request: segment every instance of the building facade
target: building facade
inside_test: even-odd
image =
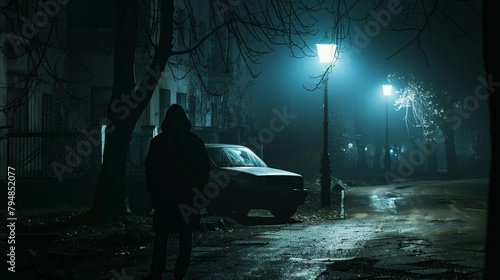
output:
[[[1,65],[0,72],[0,163],[3,171],[9,165],[16,165],[18,176],[24,178],[58,178],[54,171],[60,162],[72,169],[64,175],[77,178],[97,175],[105,141],[105,119],[113,85],[113,59],[115,23],[115,1],[88,1],[46,0],[35,6],[25,3],[18,4],[13,1],[1,0],[1,5],[7,7],[0,14]],[[170,104],[179,104],[185,108],[197,134],[207,142],[238,143],[247,122],[241,105],[245,92],[241,65],[235,64],[225,70],[207,68],[198,71],[203,78],[204,83],[192,72],[192,65],[183,62],[190,56],[180,56],[171,58],[147,107],[136,125],[130,145],[129,167],[141,169],[149,141],[156,134]],[[206,35],[214,26],[214,7],[212,1],[189,1],[190,6],[184,6],[186,1],[176,1],[175,16],[174,49],[179,50],[191,46]],[[135,67],[136,79],[139,84],[149,64],[151,47],[147,44],[156,40],[157,32],[153,27],[157,18],[159,1],[141,1],[140,34],[138,38]],[[210,38],[199,46],[198,52],[206,65],[221,65],[221,55],[214,38]],[[227,33],[217,37],[226,39],[225,56],[230,57],[237,54],[236,44]],[[96,131],[100,132],[101,141],[95,145]],[[75,159],[72,166],[65,164],[72,155]],[[215,94],[206,91],[208,87],[212,91],[226,94]],[[0,179],[5,179],[4,173]]]

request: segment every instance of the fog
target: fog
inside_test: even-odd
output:
[[[385,31],[366,33],[366,22],[358,22],[358,33],[351,34],[350,46],[344,42],[328,83],[329,141],[329,149],[347,148],[348,143],[354,143],[356,134],[362,134],[365,138],[368,156],[373,155],[373,147],[385,144],[385,101],[389,102],[389,143],[391,147],[400,146],[411,141],[404,119],[406,112],[402,110],[396,111],[393,101],[397,98],[396,87],[388,100],[382,93],[382,85],[388,83],[386,75],[394,73],[408,78],[413,75],[420,82],[439,91],[444,89],[464,102],[469,104],[472,109],[470,114],[460,116],[461,122],[455,128],[457,149],[458,156],[470,157],[468,136],[474,129],[484,141],[489,141],[489,123],[487,103],[475,97],[477,87],[481,87],[487,78],[484,72],[480,31],[471,32],[469,37],[459,33],[454,26],[435,28],[430,32],[423,32],[419,42],[411,42],[416,36],[415,32]],[[255,121],[256,138],[260,134],[264,149],[263,155],[267,162],[283,167],[294,168],[298,171],[303,171],[296,161],[305,160],[300,155],[313,149],[318,156],[323,148],[323,90],[322,85],[314,91],[310,91],[319,80],[313,76],[320,75],[324,69],[317,57],[306,57],[299,59],[290,56],[288,49],[282,48],[264,58],[258,69],[262,71],[248,91],[251,100],[249,104],[250,118]],[[289,113],[289,120],[284,129],[270,133],[268,128],[277,111]],[[444,145],[438,145],[439,169],[446,169]],[[477,25],[480,19],[480,15],[471,10],[469,20]],[[319,28],[317,39],[319,41],[327,28],[328,20],[324,20],[324,29]],[[355,131],[352,124],[355,114],[358,119],[359,131]],[[336,160],[335,154],[330,151],[333,164]],[[315,42],[309,42],[313,47]]]

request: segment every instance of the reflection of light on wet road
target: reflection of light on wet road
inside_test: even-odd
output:
[[[402,196],[391,197],[387,196],[372,195],[371,197],[370,195],[370,205],[375,211],[380,212],[384,212],[384,213],[388,212],[394,214],[398,213],[397,212],[397,205],[400,205],[405,202]]]

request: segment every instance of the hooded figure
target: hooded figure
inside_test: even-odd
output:
[[[199,229],[200,221],[199,209],[195,208],[195,188],[203,193],[203,187],[208,183],[210,171],[209,159],[203,141],[197,136],[190,132],[191,124],[183,108],[175,104],[170,106],[161,125],[162,132],[151,140],[148,154],[145,163],[145,168],[147,187],[151,197],[151,202],[154,208],[153,225],[155,232],[155,242],[153,252],[152,273],[147,279],[161,279],[161,274],[165,268],[167,244],[168,238],[171,232],[179,232],[180,251],[174,271],[176,279],[182,279],[188,269],[192,245],[192,232]]]

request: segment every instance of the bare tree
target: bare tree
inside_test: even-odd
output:
[[[151,46],[151,61],[149,69],[143,79],[138,84],[134,78],[134,62],[138,32],[138,23],[141,19],[137,1],[129,0],[117,6],[117,23],[115,53],[115,77],[111,100],[117,99],[124,95],[132,95],[145,96],[125,118],[108,106],[108,117],[111,123],[110,130],[107,135],[100,178],[90,215],[91,219],[98,217],[110,218],[125,213],[124,194],[124,177],[125,155],[133,128],[150,99],[162,72],[168,67],[173,71],[173,67],[180,67],[195,72],[207,93],[214,95],[222,95],[206,81],[207,77],[202,75],[203,70],[215,66],[207,64],[202,46],[211,36],[215,36],[215,40],[220,46],[219,52],[221,65],[226,71],[239,59],[243,61],[252,77],[257,75],[251,66],[256,63],[266,54],[272,51],[273,46],[282,45],[292,48],[296,48],[304,55],[310,53],[306,37],[315,34],[313,13],[321,8],[320,2],[282,1],[215,1],[212,11],[213,28],[201,35],[197,31],[200,25],[192,15],[192,7],[189,0],[174,4],[174,1],[152,1],[152,6],[157,6],[158,16],[148,21],[153,23],[149,30],[158,30],[159,35],[155,38],[151,37],[148,42]],[[185,18],[175,18],[175,12],[181,5],[187,10]],[[236,43],[237,56],[230,56],[230,39]],[[177,27],[177,32],[187,32],[186,36],[180,36],[180,44],[173,44]],[[183,21],[189,22],[189,29],[184,27]],[[168,62],[174,59],[179,63],[173,65]],[[183,38],[192,38],[189,41]]]
[[[446,91],[439,91],[434,89],[430,86],[426,86],[423,82],[418,82],[414,76],[407,78],[393,74],[388,75],[388,81],[396,85],[400,93],[399,97],[395,101],[396,110],[405,110],[404,120],[411,139],[415,142],[419,142],[420,149],[426,152],[428,168],[428,173],[433,174],[437,174],[437,156],[436,151],[437,143],[445,143],[447,163],[447,172],[449,177],[455,177],[458,169],[455,145],[455,128],[452,122],[448,119],[451,112],[451,108],[461,106],[459,101],[453,101],[451,95]]]
[[[249,127],[249,121],[247,113],[247,107],[251,99],[246,92],[252,83],[252,79],[244,74],[242,70],[239,69],[230,73],[220,74],[211,78],[205,85],[221,94],[207,94],[203,89],[204,86],[196,74],[194,73],[187,77],[188,83],[188,92],[193,93],[195,105],[194,119],[197,126],[209,126],[224,129],[234,127]],[[203,70],[203,77],[210,76],[209,70]]]
[[[338,47],[337,56],[341,58],[341,50],[348,50],[342,45],[350,39],[350,21],[355,20],[365,20],[370,10],[361,11],[365,16],[355,17],[353,11],[359,2],[348,3],[343,1],[305,0],[272,1],[262,0],[241,1],[237,0],[218,0],[211,2],[210,21],[201,22],[192,1],[184,0],[112,1],[102,1],[102,6],[109,6],[116,10],[114,41],[114,73],[112,94],[107,111],[107,130],[104,157],[98,184],[91,209],[86,217],[92,220],[109,218],[126,213],[125,200],[125,163],[132,132],[157,86],[162,74],[166,71],[180,79],[192,75],[199,78],[199,85],[204,95],[223,96],[226,90],[208,82],[207,72],[231,73],[237,63],[244,65],[249,77],[259,76],[258,66],[262,58],[278,47],[288,48],[292,57],[300,58],[316,55],[308,43],[310,37],[316,36],[318,31],[319,14],[326,14],[331,23],[330,38]],[[71,95],[70,87],[76,83],[66,79],[61,62],[57,57],[49,57],[47,49],[57,49],[71,60],[72,56],[65,52],[64,21],[57,16],[68,1],[55,0],[46,2],[40,1],[31,2],[11,1],[0,10],[8,20],[14,34],[27,35],[11,37],[10,49],[1,49],[5,53],[12,53],[12,58],[26,61],[27,68],[26,89],[22,93],[27,97],[7,104],[9,108],[15,107],[18,101],[29,99],[34,87],[42,82],[56,84],[67,95]],[[417,7],[427,7],[430,3],[422,0],[405,2],[406,20],[391,21],[391,28],[398,30],[392,23],[399,23],[416,32],[416,39],[409,43],[418,42],[421,34],[441,15],[450,14],[444,7],[452,7],[449,1],[437,1],[429,13],[425,8],[417,21],[411,12]],[[136,80],[135,67],[138,51],[142,51],[142,57],[148,64],[148,69],[142,79]],[[217,61],[208,60],[207,44],[216,44]],[[321,85],[332,64],[319,77],[317,85]],[[391,1],[375,1],[376,8]],[[45,11],[45,17],[37,17],[37,11]],[[117,110],[117,104],[125,106],[126,110]],[[26,25],[27,19],[37,24]],[[446,2],[448,6],[442,6],[441,2]]]
[[[338,47],[337,59],[341,59],[349,55],[367,52],[370,41],[375,41],[380,34],[381,40],[391,40],[391,43],[384,46],[385,61],[389,61],[394,58],[405,55],[412,51],[422,57],[422,61],[429,67],[430,37],[438,36],[459,42],[480,42],[481,36],[480,11],[481,5],[473,1],[456,1],[452,0],[440,1],[429,1],[423,0],[405,1],[378,0],[360,4],[358,0],[353,2],[339,1],[334,1],[324,7],[334,16],[330,27],[332,40]],[[455,151],[453,141],[453,132],[441,118],[440,126],[448,135],[446,142],[447,146],[449,173],[454,173],[457,167]],[[414,124],[423,129],[422,133],[430,133],[433,128],[425,126],[432,124],[429,115],[414,115],[419,122]],[[451,97],[457,98],[458,93],[448,94],[444,97],[436,92],[437,96],[431,97],[438,100],[445,109],[454,105]],[[432,153],[429,158],[430,170],[437,171],[437,163],[436,154]],[[372,65],[372,75],[377,75],[378,66]],[[362,131],[362,125],[354,118],[357,130]],[[324,81],[328,70],[316,77]],[[410,65],[405,65],[409,71],[412,72]],[[428,97],[421,97],[423,102]],[[421,111],[417,110],[423,114],[427,109]],[[322,84],[318,82],[317,87]]]
[[[315,13],[322,11],[323,1],[243,1],[221,0],[213,1],[208,10],[210,20],[204,22],[199,19],[192,1],[162,1],[156,0],[142,1],[128,0],[124,2],[104,1],[103,5],[115,8],[114,61],[114,74],[111,98],[107,109],[105,146],[99,181],[91,209],[86,216],[91,220],[111,218],[126,213],[125,200],[125,169],[126,155],[134,128],[150,100],[164,71],[168,71],[179,80],[191,74],[197,77],[203,94],[223,99],[222,106],[230,106],[233,101],[225,96],[227,90],[208,80],[207,71],[227,74],[234,70],[236,64],[244,65],[250,77],[258,76],[259,72],[256,67],[264,56],[280,46],[290,48],[293,57],[304,57],[314,55],[307,42],[309,37],[317,34]],[[32,4],[22,4],[17,1],[10,1],[1,11],[10,22],[12,33],[26,35],[10,37],[15,52],[3,49],[4,53],[14,53],[13,58],[26,60],[28,69],[25,88],[22,92],[26,97],[10,103],[6,107],[13,107],[21,101],[29,99],[29,95],[40,81],[54,83],[70,94],[69,85],[73,82],[64,79],[61,66],[57,62],[57,58],[50,58],[47,48],[59,48],[66,56],[64,39],[59,38],[64,31],[64,21],[57,16],[67,1],[55,1],[49,2],[37,1]],[[143,51],[141,59],[148,61],[148,70],[140,80],[136,80],[135,67],[138,51]],[[215,42],[217,57],[208,55],[207,45]]]
[[[401,1],[381,0],[377,1],[372,1],[374,5],[371,11],[363,13],[355,20],[360,20],[366,22],[373,19],[374,11],[381,10],[386,11],[396,11],[390,14],[382,13],[377,14],[379,22],[385,28],[403,37],[394,43],[394,51],[385,58],[388,60],[399,55],[410,47],[415,47],[428,67],[429,65],[428,53],[430,45],[429,42],[429,35],[436,35],[448,38],[454,40],[462,40],[475,42],[479,42],[482,36],[481,29],[481,3],[476,1],[465,1],[455,0],[433,1],[422,0],[412,1]]]

